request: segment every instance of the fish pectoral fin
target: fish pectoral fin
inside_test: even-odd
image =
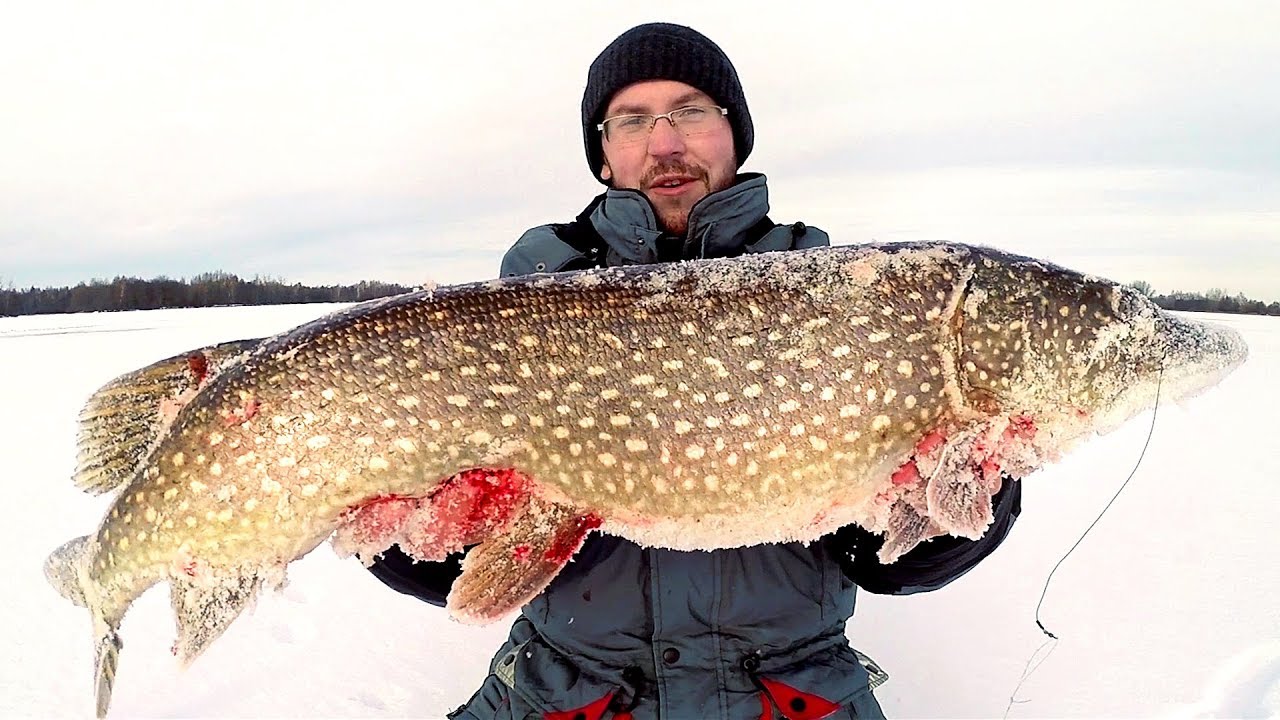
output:
[[[929,517],[945,531],[955,536],[976,540],[981,538],[993,520],[992,493],[989,487],[980,476],[974,473],[940,474],[930,481],[926,493],[928,501]]]
[[[454,584],[447,603],[453,618],[468,624],[485,624],[496,620],[517,609],[542,592],[578,550],[589,532],[600,525],[600,518],[582,513],[572,508],[532,497],[526,509],[502,532],[490,537],[469,551],[462,564],[463,572]]]
[[[172,651],[184,668],[203,652],[209,644],[216,640],[255,598],[263,582],[261,576],[255,573],[216,577],[184,578],[171,580],[171,600],[176,619],[177,637]]]
[[[928,516],[919,512],[907,497],[895,501],[890,510],[888,526],[884,534],[884,542],[877,554],[878,559],[885,564],[890,564],[920,543],[936,533],[936,526],[931,523]]]
[[[171,357],[118,377],[94,392],[80,412],[77,445],[77,467],[72,479],[76,486],[89,493],[100,494],[119,488],[130,480],[135,469],[176,414],[214,375],[244,353],[260,344],[261,338],[229,342],[194,350]]]

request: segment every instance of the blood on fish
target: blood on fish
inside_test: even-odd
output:
[[[386,548],[394,544],[412,514],[419,510],[425,501],[421,498],[416,498],[390,494],[376,497],[359,505],[348,508],[342,514],[345,531],[362,545]]]
[[[259,402],[253,398],[249,398],[243,402],[241,407],[233,411],[224,418],[225,425],[230,426],[240,425],[247,422],[257,414],[261,406]]]
[[[367,552],[372,548],[384,549],[398,543],[407,553],[420,560],[441,560],[450,553],[483,541],[487,537],[500,531],[525,507],[531,492],[531,479],[513,469],[473,468],[458,473],[445,480],[427,497],[379,496],[344,511],[344,533],[350,541]]]
[[[908,461],[891,475],[891,480],[894,485],[906,485],[914,483],[921,479],[918,468],[914,459]]]
[[[567,563],[581,546],[586,535],[592,530],[599,527],[603,522],[601,518],[593,514],[576,517],[573,525],[559,529],[551,546],[544,554],[544,559],[550,562],[561,564]]]
[[[452,538],[462,545],[478,541],[485,535],[509,521],[530,495],[531,479],[512,469],[475,468],[463,471],[446,480],[430,497],[431,511],[437,537],[446,542]]]
[[[197,352],[187,357],[188,368],[194,377],[196,385],[203,383],[207,376],[208,372],[208,361],[204,354]]]
[[[518,562],[525,562],[529,560],[532,552],[532,548],[529,544],[525,543],[516,546],[513,551],[513,558]]]
[[[945,434],[940,430],[936,429],[923,436],[916,446],[916,455],[927,455],[945,442]]]

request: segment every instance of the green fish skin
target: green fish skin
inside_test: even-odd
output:
[[[331,537],[339,552],[368,560],[395,543],[419,559],[436,559],[475,543],[448,603],[455,618],[476,623],[496,621],[542,591],[594,528],[652,546],[691,550],[814,539],[852,522],[885,534],[884,563],[937,534],[980,537],[991,521],[991,498],[1006,477],[1023,478],[1089,437],[1113,428],[1162,398],[1180,398],[1208,388],[1246,359],[1247,349],[1237,332],[1165,313],[1133,289],[1030,258],[959,244],[917,243],[839,247],[673,264],[602,269],[457,285],[357,305],[274,337],[194,350],[119,378],[91,397],[82,413],[78,484],[90,492],[117,492],[99,528],[53,552],[45,566],[50,581],[68,598],[90,610],[96,641],[95,683],[100,717],[107,712],[121,642],[117,630],[131,602],[154,583],[169,582],[178,629],[175,654],[188,663],[221,634],[262,587],[283,583],[285,566]]]

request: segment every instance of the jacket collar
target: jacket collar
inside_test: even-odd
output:
[[[688,230],[684,237],[665,236],[659,228],[652,204],[640,191],[628,189],[611,189],[597,198],[588,209],[590,221],[622,264],[647,264],[665,261],[731,256],[740,254],[749,240],[748,231],[764,220],[769,209],[766,176],[756,173],[739,174],[734,185],[700,199],[691,210]]]

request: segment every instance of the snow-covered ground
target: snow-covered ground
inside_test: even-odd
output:
[[[1000,717],[1135,717],[1280,717],[1280,562],[1275,558],[1280,500],[1280,441],[1275,438],[1280,401],[1280,318],[1212,316],[1241,330],[1251,347],[1251,359],[1219,386],[1181,406],[1161,406],[1147,457],[1113,508],[1056,574],[1041,617],[1061,639],[1013,697],[1025,666],[1045,641],[1033,619],[1046,575],[1123,482],[1139,455],[1153,415],[1149,412],[1026,480],[1023,516],[1006,544],[980,567],[942,591],[908,598],[862,595],[848,632],[855,645],[879,661],[893,677],[877,694],[890,717]],[[281,593],[267,595],[187,670],[180,671],[168,650],[174,634],[166,590],[154,588],[135,604],[122,629],[124,641],[112,717],[440,717],[471,695],[506,629],[502,624],[478,629],[452,623],[441,610],[387,590],[358,565],[322,548],[291,567],[291,584]],[[163,357],[211,342],[269,334],[308,320],[336,306],[311,305],[0,318],[0,482],[9,519],[0,525],[0,577],[6,577],[0,624],[0,717],[92,717],[92,642],[87,613],[62,599],[47,585],[40,567],[50,549],[95,527],[108,500],[82,494],[71,485],[76,413],[91,391],[115,376]]]

